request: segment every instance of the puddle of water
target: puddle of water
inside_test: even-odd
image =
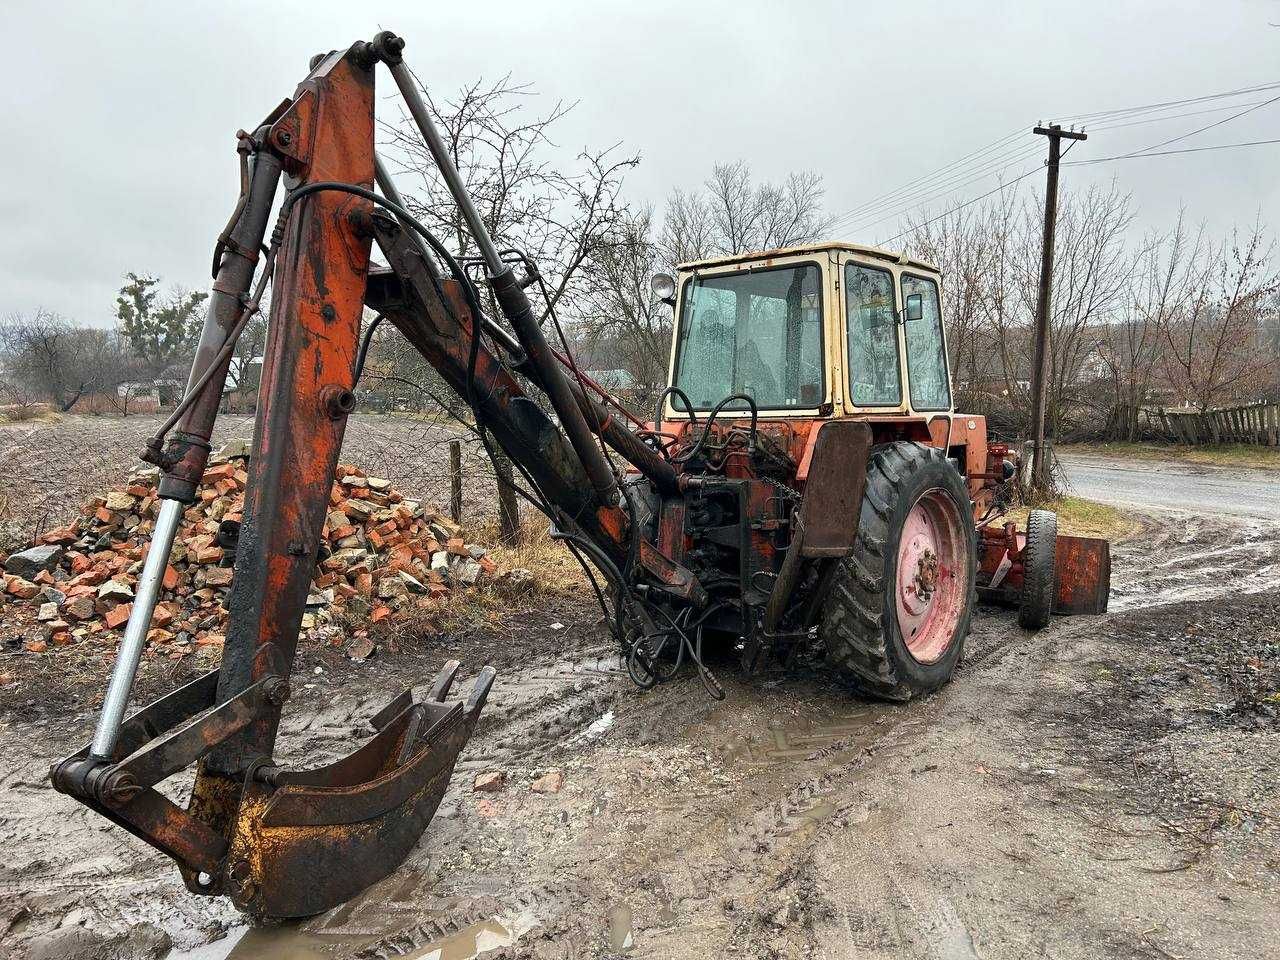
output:
[[[758,741],[739,737],[731,739],[726,745],[725,763],[742,762],[759,765],[771,765],[788,763],[809,758],[828,750],[838,752],[847,746],[846,741],[859,740],[873,728],[877,719],[872,711],[864,710],[836,716],[803,717],[789,723],[776,720],[770,722],[768,736]]]
[[[336,960],[353,955],[374,937],[339,937],[314,934],[293,924],[272,928],[236,927],[222,940],[188,951],[170,953],[166,960],[309,960]],[[533,917],[523,915],[496,917],[470,925],[449,936],[430,942],[402,956],[403,960],[471,960],[492,950],[511,945],[536,924]]]
[[[449,937],[434,942],[404,956],[404,960],[470,960],[492,950],[511,945],[517,940],[519,935],[495,918],[491,920],[474,924]]]
[[[629,951],[633,945],[633,915],[630,906],[626,904],[621,904],[612,908],[609,913],[610,944],[613,951],[618,952]]]
[[[590,724],[585,732],[588,737],[596,736],[606,731],[613,725],[615,718],[614,711],[611,709]]]

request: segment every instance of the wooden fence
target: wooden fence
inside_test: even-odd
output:
[[[1239,443],[1280,446],[1280,404],[1260,403],[1199,413],[1185,410],[1143,409],[1142,413],[1150,427],[1176,442],[1192,445]]]

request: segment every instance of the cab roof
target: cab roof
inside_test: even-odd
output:
[[[809,254],[834,253],[840,251],[854,253],[935,273],[938,269],[930,263],[909,257],[904,253],[892,251],[877,247],[841,241],[823,241],[804,245],[756,252],[743,253],[682,263],[676,267],[681,271],[699,270],[749,262],[769,263],[773,259]]]

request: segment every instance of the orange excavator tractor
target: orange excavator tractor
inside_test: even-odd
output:
[[[142,454],[162,472],[156,526],[92,742],[52,769],[53,784],[174,859],[192,893],[227,896],[246,913],[265,918],[306,917],[333,907],[394,870],[419,838],[440,802],[495,677],[484,667],[464,701],[447,698],[459,664],[449,662],[421,700],[405,690],[372,719],[372,736],[350,756],[313,770],[284,767],[273,756],[308,591],[318,559],[329,492],[372,327],[388,319],[466,403],[489,454],[500,448],[519,470],[519,488],[591,574],[631,678],[645,688],[693,670],[714,697],[725,696],[707,657],[711,645],[734,650],[745,672],[820,642],[835,677],[872,696],[900,701],[938,689],[957,669],[978,595],[1018,605],[1023,626],[1041,627],[1053,612],[1102,612],[1110,585],[1107,543],[1057,534],[1052,514],[1035,512],[1025,533],[995,521],[1011,503],[1015,470],[1007,446],[989,441],[983,418],[953,410],[938,272],[928,264],[872,247],[829,243],[689,263],[655,279],[654,294],[675,308],[670,378],[650,421],[633,415],[546,337],[560,326],[550,303],[535,308],[525,292],[539,276],[535,262],[489,236],[402,57],[404,41],[386,33],[316,58],[294,94],[238,140],[242,189],[230,222],[217,241],[208,314],[185,396]],[[224,655],[220,668],[125,717],[165,567],[184,509],[197,499],[231,355],[270,283],[273,293],[243,520],[219,532],[236,551]],[[384,67],[396,84],[481,255],[462,263],[409,212],[375,150],[375,74]],[[157,790],[160,782],[196,763],[194,793],[184,808]]]

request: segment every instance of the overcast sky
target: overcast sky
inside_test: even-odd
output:
[[[544,98],[581,101],[559,128],[558,142],[569,151],[621,141],[644,157],[628,180],[627,196],[659,205],[674,186],[695,187],[717,161],[745,158],[761,178],[809,168],[825,176],[829,212],[839,215],[1021,128],[1029,150],[1045,143],[1029,131],[1038,120],[1193,97],[1280,80],[1280,4],[1274,0],[1219,0],[1215,3],[1039,2],[906,3],[730,2],[365,3],[361,2],[73,3],[6,1],[0,18],[10,39],[0,66],[0,99],[8,133],[0,163],[0,316],[43,306],[85,323],[112,324],[114,297],[125,271],[149,272],[195,289],[207,286],[211,246],[236,197],[235,130],[253,127],[304,76],[309,56],[392,28],[407,39],[406,59],[433,91],[444,95],[480,75],[534,83]],[[1137,230],[1168,227],[1180,207],[1218,233],[1258,216],[1280,227],[1279,144],[1064,168],[1066,188],[1116,177],[1138,208]],[[1070,159],[1110,156],[1153,144],[1231,115],[1226,111],[1094,133]],[[1280,138],[1280,102],[1175,145],[1182,147]],[[838,238],[872,242],[897,232],[896,217],[880,224],[849,223]],[[932,202],[937,211],[992,188],[986,179]],[[1280,93],[1274,90],[1238,99],[1242,107]],[[1039,172],[1024,183],[1043,189]],[[394,89],[383,72],[380,92]]]

